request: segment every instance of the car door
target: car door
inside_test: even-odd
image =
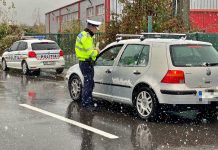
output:
[[[19,43],[18,41],[14,43],[13,44],[10,48],[10,51],[8,53],[8,58],[6,59],[7,65],[7,66],[12,68],[16,68],[16,60],[15,56]]]
[[[148,69],[149,65],[148,65],[150,52],[150,47],[149,45],[139,44],[128,44],[125,48],[123,52],[117,65],[113,67],[112,78],[112,86],[113,84],[112,91],[113,98],[115,101],[119,101],[125,103],[131,103],[132,97],[132,90],[137,80],[141,78],[146,72]]]
[[[93,95],[96,97],[102,98],[104,99],[111,100],[111,89],[112,77],[111,73],[113,69],[113,66],[116,60],[117,56],[123,45],[116,45],[108,48],[101,53],[97,59],[95,63],[94,70],[95,72],[94,77],[95,87],[93,91]]]
[[[21,63],[23,59],[24,51],[25,50],[27,49],[27,43],[23,41],[20,41],[18,45],[18,47],[16,51],[14,51],[15,64],[14,64],[16,68],[21,68]]]

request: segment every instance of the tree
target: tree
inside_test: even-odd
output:
[[[1,23],[0,26],[0,54],[2,54],[5,49],[11,46],[13,42],[17,41],[20,37],[22,35],[23,31],[21,27],[17,25],[10,25],[6,23]]]
[[[11,24],[15,22],[14,18],[15,12],[16,14],[15,6],[13,2],[9,2],[6,0],[0,0],[0,23],[9,23]]]
[[[32,27],[33,32],[31,33],[45,33],[45,25],[42,23],[38,23],[40,24],[34,24]]]
[[[78,33],[80,30],[80,21],[78,20],[71,20],[73,21],[68,21],[63,23],[62,32],[65,33]]]
[[[147,21],[148,16],[152,16],[153,22],[153,32],[183,32],[187,31],[184,27],[184,23],[180,17],[180,16],[175,17],[173,13],[173,5],[172,0],[120,0],[119,1],[123,6],[122,14],[118,15],[114,15],[114,17],[112,17],[112,21],[107,25],[106,29],[106,33],[104,36],[104,41],[108,41],[105,45],[110,42],[115,40],[115,35],[119,33],[138,34],[142,32],[147,32],[148,28]]]
[[[133,1],[125,0],[120,0],[124,5],[124,6],[121,24],[122,24],[121,28],[121,32],[123,33],[127,31],[130,33],[141,33],[142,31],[146,32],[147,30],[147,20],[148,16],[152,16],[153,22],[153,31],[155,32],[160,31],[164,32],[162,29],[162,25],[174,17],[173,14],[172,0],[131,0]]]

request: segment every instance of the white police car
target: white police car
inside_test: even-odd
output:
[[[22,69],[23,74],[27,75],[30,71],[40,74],[40,69],[56,69],[57,74],[61,74],[63,72],[65,64],[64,56],[63,52],[60,48],[57,43],[51,40],[47,40],[43,39],[42,40],[36,39],[29,39],[27,40],[22,40],[14,42],[12,46],[11,47],[6,49],[2,56],[1,63],[2,61],[2,67],[3,71],[7,71],[9,68]]]

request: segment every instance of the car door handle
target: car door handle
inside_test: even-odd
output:
[[[108,69],[104,72],[109,73],[111,73],[111,71],[112,70]]]
[[[137,70],[136,70],[132,73],[136,75],[142,74]]]

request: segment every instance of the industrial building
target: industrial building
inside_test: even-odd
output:
[[[190,0],[190,11],[189,15],[192,28],[193,27],[199,29],[204,32],[211,33],[218,33],[218,0]]]
[[[122,12],[122,6],[119,2],[119,0],[76,0],[76,1],[66,6],[65,6],[58,8],[46,13],[45,16],[46,32],[49,33],[54,33],[61,32],[63,28],[64,23],[68,22],[72,20],[79,20],[81,28],[84,28],[86,23],[86,19],[91,19],[100,21],[104,23],[109,23],[111,19],[112,14],[118,14]],[[190,0],[190,10],[189,15],[190,21],[190,25],[195,28],[200,30],[201,31],[211,33],[218,33],[218,0]],[[180,0],[175,0],[176,2]]]
[[[113,13],[117,14],[121,12],[122,7],[118,0],[80,0],[73,2],[73,3],[54,10],[47,13],[45,15],[46,32],[49,33],[54,33],[61,32],[63,27],[63,24],[69,21],[74,20],[78,20],[80,21],[80,25],[83,29],[85,27],[87,19],[91,19],[103,22],[104,23],[109,23],[111,18],[111,14]]]

